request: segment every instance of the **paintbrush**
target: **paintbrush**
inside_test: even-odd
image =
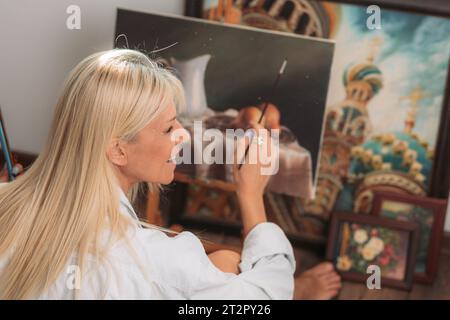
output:
[[[4,158],[5,161],[8,174],[8,179],[9,181],[13,181],[16,177],[16,173],[14,167],[15,163],[10,149],[8,139],[7,137],[3,119],[1,109],[0,110],[0,145],[3,152]]]
[[[275,81],[273,85],[270,93],[268,97],[270,99],[266,99],[262,112],[258,121],[258,125],[259,124],[261,123],[267,109],[269,103],[272,99],[275,92],[276,88],[277,87],[282,74],[283,74],[287,64],[287,59],[284,59],[284,60],[278,73]],[[247,145],[243,159],[240,163],[238,167],[238,170],[240,170],[244,162],[249,150],[251,141],[253,137],[254,136],[251,136],[249,145]]]

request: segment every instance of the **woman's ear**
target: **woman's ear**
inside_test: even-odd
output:
[[[127,154],[122,141],[119,139],[113,139],[110,143],[106,151],[107,156],[110,161],[114,164],[118,166],[124,166],[128,163]]]

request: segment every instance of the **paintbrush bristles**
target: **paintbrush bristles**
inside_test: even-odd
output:
[[[285,68],[287,64],[287,59],[284,60],[279,72],[280,75],[284,73]]]

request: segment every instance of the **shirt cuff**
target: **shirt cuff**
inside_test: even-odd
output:
[[[241,272],[243,272],[251,270],[256,262],[262,258],[269,256],[277,255],[281,254],[287,257],[294,273],[296,266],[296,264],[292,246],[282,229],[276,224],[269,222],[264,222],[257,225],[249,232],[244,241],[240,266]]]

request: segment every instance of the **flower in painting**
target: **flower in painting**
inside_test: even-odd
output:
[[[386,244],[384,251],[387,255],[392,255],[394,253],[393,246],[390,244]]]
[[[346,271],[350,269],[352,265],[352,260],[346,255],[344,256],[342,256],[338,257],[337,262],[337,269],[344,271]]]
[[[381,266],[385,266],[389,264],[390,260],[390,257],[387,255],[384,255],[380,256],[379,260],[378,260]]]
[[[377,237],[372,237],[366,245],[372,247],[375,252],[376,256],[384,250],[384,242],[381,238]]]
[[[374,248],[368,244],[364,246],[362,250],[362,254],[363,258],[367,261],[369,261],[373,260],[376,256],[377,254]]]
[[[360,229],[360,230],[355,231],[354,236],[354,241],[359,244],[362,244],[366,242],[368,238],[367,232],[364,230]]]

